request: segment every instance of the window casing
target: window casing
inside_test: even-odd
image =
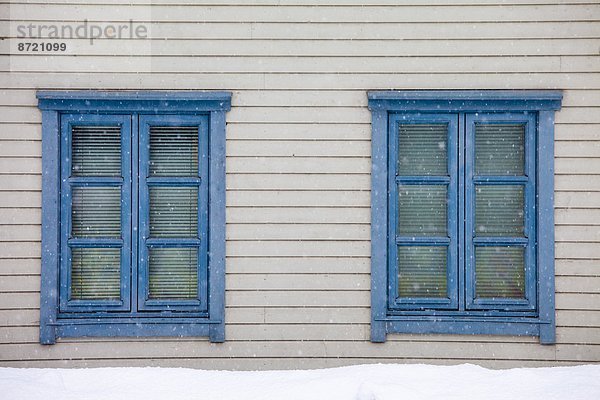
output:
[[[372,225],[372,342],[385,341],[386,333],[435,333],[528,335],[539,336],[542,343],[554,343],[553,125],[554,111],[560,108],[561,93],[548,91],[423,91],[419,92],[369,92],[369,105],[373,117]]]
[[[40,343],[51,344],[59,337],[97,336],[209,336],[213,342],[224,341],[225,155],[225,114],[230,108],[230,94],[222,92],[190,92],[174,93],[152,92],[38,92],[39,106],[42,111],[43,161],[41,332]]]

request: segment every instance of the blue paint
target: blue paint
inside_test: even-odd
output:
[[[537,154],[538,158],[537,181],[539,194],[537,198],[537,239],[538,279],[539,283],[538,292],[538,310],[540,318],[550,321],[551,323],[540,327],[540,342],[547,344],[553,344],[556,338],[555,319],[555,294],[554,267],[555,251],[554,244],[555,240],[554,231],[554,112],[541,110],[538,115],[538,121]]]
[[[458,301],[458,286],[451,282],[456,282],[457,268],[457,225],[456,221],[457,209],[457,163],[455,150],[457,146],[457,116],[450,114],[424,114],[418,113],[408,114],[392,113],[389,118],[388,139],[389,146],[388,163],[388,208],[389,212],[388,237],[395,240],[389,240],[388,249],[388,277],[389,281],[388,306],[390,310],[399,309],[424,309],[432,307],[436,309],[456,309]],[[448,218],[447,229],[448,237],[403,237],[398,235],[396,231],[398,224],[398,184],[410,185],[429,184],[445,185],[447,189]],[[435,246],[443,245],[447,247],[447,298],[407,298],[398,296],[398,269],[397,246]],[[443,124],[447,125],[447,175],[437,176],[397,176],[398,154],[398,134],[400,125],[433,124],[431,123]]]
[[[534,211],[535,195],[535,150],[536,122],[534,113],[473,113],[465,115],[466,121],[465,129],[466,147],[465,178],[466,182],[465,193],[466,216],[465,237],[465,272],[466,310],[480,310],[501,309],[506,311],[517,310],[535,310],[536,306],[535,229],[536,224]],[[475,126],[479,122],[487,125],[500,124],[523,124],[525,131],[525,155],[524,176],[476,176],[475,171]],[[525,300],[518,299],[488,298],[476,299],[475,245],[482,246],[521,247],[525,252]],[[516,237],[477,237],[475,231],[475,183],[482,185],[520,185],[524,187],[525,202],[524,231],[524,238]]]
[[[131,186],[127,183],[131,180],[130,139],[132,135],[131,128],[131,117],[122,115],[61,114],[61,157],[60,161],[61,169],[61,178],[60,241],[61,245],[60,270],[60,304],[59,308],[61,312],[94,312],[111,310],[118,311],[130,311],[130,255],[131,231],[130,208],[121,206],[121,239],[71,239],[71,196],[73,188],[80,187],[121,187],[122,204],[130,204]],[[71,289],[71,253],[73,248],[121,248],[120,301],[108,300],[71,300],[69,296]],[[71,177],[72,163],[72,137],[71,133],[73,125],[82,126],[120,126],[122,151],[121,160],[122,178],[86,177]]]
[[[42,219],[42,280],[40,318],[40,343],[51,344],[61,337],[101,336],[209,336],[212,342],[224,342],[225,238],[225,114],[231,107],[231,92],[150,92],[40,91],[37,95],[42,113],[43,158]],[[199,297],[197,301],[147,301],[146,246],[199,247]],[[147,178],[147,140],[148,126],[153,123],[163,125],[194,124],[199,126],[199,176],[195,178]],[[148,186],[195,186],[199,188],[199,219],[198,238],[193,240],[147,239]],[[95,301],[69,299],[70,283],[70,251],[74,248],[106,247],[121,248],[121,300]],[[70,133],[73,125],[120,125],[122,132],[122,177],[71,177],[71,142]],[[72,187],[120,187],[122,199],[122,239],[104,239],[70,238],[71,194]]]
[[[371,259],[372,265],[376,265],[380,268],[372,268],[371,275],[371,342],[386,342],[386,328],[385,321],[387,306],[388,282],[386,265],[388,257],[387,250],[388,245],[387,238],[388,213],[387,204],[388,180],[387,172],[388,154],[388,113],[380,110],[372,110],[372,163],[371,180],[372,184],[371,193]]]
[[[41,290],[42,295],[40,306],[40,344],[54,344],[56,339],[56,332],[54,324],[57,320],[57,316],[59,297],[58,291],[59,283],[59,258],[60,254],[59,237],[60,226],[59,222],[60,196],[59,160],[60,138],[59,131],[60,127],[59,116],[57,112],[47,110],[42,112],[42,233],[41,272]]]
[[[140,115],[139,120],[139,153],[138,194],[139,198],[138,273],[138,289],[137,294],[138,310],[151,311],[166,311],[172,312],[185,311],[206,311],[208,300],[207,286],[208,250],[207,240],[208,234],[208,213],[207,161],[209,157],[208,146],[208,128],[209,120],[207,115]],[[198,298],[191,300],[155,300],[149,299],[149,249],[154,247],[165,248],[195,248],[198,252]],[[196,239],[151,239],[149,223],[150,203],[149,195],[151,187],[189,187],[198,189],[198,230]],[[197,177],[150,177],[149,171],[150,159],[149,151],[150,147],[150,130],[151,126],[198,126],[198,163],[199,169]]]
[[[214,111],[210,113],[209,151],[210,155],[209,164],[209,233],[209,265],[208,269],[209,295],[209,315],[224,319],[225,291],[225,228],[226,224],[225,211],[226,176],[225,169],[226,142],[225,133],[226,124],[224,112]],[[224,321],[220,324],[209,325],[209,337],[212,342],[223,342],[225,338],[225,326]]]
[[[383,342],[387,333],[437,333],[522,335],[539,336],[542,344],[555,343],[554,294],[553,145],[554,111],[560,109],[562,94],[557,91],[387,91],[368,93],[369,108],[372,112],[372,157],[373,163],[371,201],[372,205],[372,289],[372,317],[371,338],[372,342]],[[396,176],[398,123],[433,123],[441,121],[449,123],[448,149],[449,177]],[[448,272],[448,299],[397,298],[397,270],[396,245],[435,245],[449,245]],[[407,184],[447,184],[449,189],[448,227],[449,237],[416,238],[396,236],[398,183]],[[522,123],[526,127],[525,172],[523,176],[475,176],[474,171],[474,123],[483,120],[487,123]],[[525,299],[476,299],[475,294],[474,245],[483,246],[519,246],[526,250]],[[525,237],[474,237],[474,185],[523,185],[525,194]]]

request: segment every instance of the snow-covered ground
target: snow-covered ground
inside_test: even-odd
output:
[[[24,369],[0,368],[0,398],[8,400],[56,399],[67,400],[101,399],[106,400],[141,400],[234,399],[287,400],[300,399],[339,400],[438,399],[451,400],[500,399],[505,400],[600,399],[600,365],[548,368],[528,368],[505,370],[491,370],[466,364],[457,366],[406,365],[366,365],[320,370],[250,372],[212,371],[170,368],[110,368],[88,369]]]

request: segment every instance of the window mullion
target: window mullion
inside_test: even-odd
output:
[[[465,183],[466,179],[466,165],[465,161],[466,155],[466,117],[465,113],[458,113],[457,148],[458,153],[457,166],[458,190],[457,188],[458,205],[457,209],[458,215],[457,225],[458,233],[457,243],[458,245],[458,263],[457,267],[458,297],[458,311],[465,311],[466,281],[466,232],[466,187]]]

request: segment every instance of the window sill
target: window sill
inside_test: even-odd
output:
[[[372,321],[371,342],[385,342],[387,333],[416,334],[444,334],[467,335],[501,335],[524,336],[539,336],[541,344],[555,344],[555,334],[554,323],[550,320],[537,317],[508,317],[440,316],[414,316],[390,316]]]
[[[85,318],[72,318],[66,319],[62,318],[53,323],[48,323],[46,329],[53,330],[46,335],[41,335],[41,344],[54,344],[57,338],[92,337],[209,337],[210,341],[219,343],[224,341],[224,323],[220,320],[211,320],[207,318],[139,318],[135,319],[127,318]]]

